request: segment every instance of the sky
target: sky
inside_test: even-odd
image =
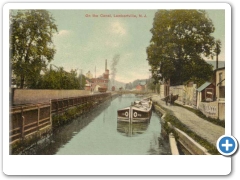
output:
[[[117,71],[115,80],[126,83],[131,82],[137,79],[146,79],[150,77],[150,73],[147,59],[146,48],[149,44],[152,34],[149,32],[152,27],[153,20],[156,10],[49,10],[52,15],[53,16],[58,27],[58,33],[53,36],[54,44],[57,51],[51,64],[64,67],[65,71],[70,71],[72,69],[78,69],[78,73],[86,74],[89,70],[95,77],[95,66],[96,68],[96,78],[104,73],[105,63],[106,58],[111,75],[111,64],[112,60],[115,55],[120,55],[120,59],[116,66]],[[225,19],[224,10],[207,10],[206,12],[212,20],[216,29],[213,35],[216,39],[220,39],[222,43],[222,49],[219,58],[220,61],[224,61],[225,33]],[[127,15],[130,17],[113,17],[116,15]],[[142,14],[142,18],[138,16]],[[112,17],[108,17],[109,14]]]

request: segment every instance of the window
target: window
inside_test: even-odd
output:
[[[225,98],[225,86],[219,86],[219,98]]]
[[[206,88],[205,93],[205,100],[208,101],[213,101],[213,97],[214,93],[213,92],[213,88]]]

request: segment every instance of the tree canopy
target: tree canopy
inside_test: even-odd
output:
[[[65,71],[63,67],[56,67],[54,70],[51,64],[50,69],[49,69],[46,70],[39,80],[39,82],[36,87],[32,87],[30,88],[37,89],[84,89],[84,87],[86,82],[85,78],[86,79],[84,75],[79,75],[77,78],[77,70],[73,70],[73,69],[69,72]]]
[[[54,32],[57,32],[57,27],[54,21],[55,21],[48,11],[44,10],[23,10],[16,13],[14,12],[10,14],[10,61],[12,70],[19,80],[20,88],[23,88],[25,84],[25,86],[31,86],[35,83],[37,83],[40,77],[40,73],[42,69],[46,67],[48,63],[52,61],[56,51],[53,44],[52,38]]]
[[[148,61],[152,71],[153,77],[156,81],[166,79],[171,81],[171,85],[175,85],[182,84],[190,80],[196,81],[196,83],[201,83],[209,79],[212,74],[212,66],[207,63],[204,58],[214,56],[215,39],[212,35],[215,29],[211,19],[207,15],[205,11],[195,10],[159,10],[155,15],[153,26],[151,30],[152,36],[150,44],[147,48]]]

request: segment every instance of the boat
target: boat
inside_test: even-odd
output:
[[[98,87],[98,91],[101,92],[106,92],[107,91],[107,87]]]
[[[130,106],[122,109],[119,109],[117,112],[117,117],[118,121],[125,122],[135,123],[136,122],[149,122],[152,114],[152,102],[151,98],[144,98],[146,99],[138,100],[134,101]]]

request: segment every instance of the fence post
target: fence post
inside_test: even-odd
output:
[[[40,114],[40,109],[39,105],[37,105],[38,107],[38,111],[37,124],[37,128],[39,131],[39,126]]]
[[[62,104],[62,109],[61,113],[63,113],[65,109],[64,106],[64,100],[63,99],[61,100]]]
[[[58,100],[57,98],[57,103],[56,104],[57,108],[56,112],[57,110],[57,116],[58,114],[58,109],[59,107]]]
[[[52,111],[52,99],[50,99],[50,113],[49,111],[50,123],[52,127],[52,115],[51,117]]]
[[[22,140],[24,137],[24,130],[25,122],[25,118],[26,117],[22,116]]]

